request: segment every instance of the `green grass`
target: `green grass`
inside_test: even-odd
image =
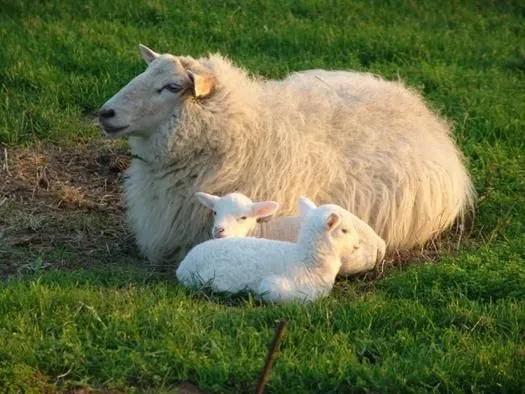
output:
[[[267,386],[270,393],[323,392],[519,392],[525,384],[525,6],[521,1],[233,1],[67,1],[0,1],[0,142],[11,148],[49,141],[65,146],[97,137],[99,132],[89,120],[95,110],[145,67],[136,47],[139,41],[157,51],[198,56],[218,50],[257,74],[277,78],[297,69],[318,68],[367,70],[392,79],[400,77],[409,85],[421,90],[433,108],[454,123],[456,140],[467,158],[480,198],[471,236],[462,241],[460,251],[429,262],[389,270],[379,281],[355,280],[338,284],[333,297],[307,306],[259,306],[247,298],[224,304],[220,297],[196,294],[177,285],[171,273],[159,273],[129,262],[129,258],[96,261],[91,268],[74,269],[75,260],[87,258],[66,243],[37,256],[22,244],[16,251],[17,261],[1,261],[2,265],[25,267],[0,286],[0,391],[25,392],[82,387],[145,391],[168,391],[186,379],[211,392],[243,392],[253,388],[278,319],[287,318],[289,323]],[[68,270],[47,267],[58,255]],[[75,232],[78,225],[72,222],[66,231]]]

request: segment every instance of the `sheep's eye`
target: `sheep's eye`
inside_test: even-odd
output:
[[[246,216],[243,216],[239,219],[244,220],[248,219],[247,218]]]
[[[345,229],[340,230],[345,234],[349,232],[347,231],[349,230]]]
[[[162,87],[159,92],[161,92],[165,89],[173,93],[176,93],[183,89],[182,88],[181,86],[175,83],[169,83]]]
[[[217,214],[216,211],[213,211],[213,215],[216,215]]]

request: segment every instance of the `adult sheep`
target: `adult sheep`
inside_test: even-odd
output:
[[[474,190],[460,152],[452,140],[448,125],[429,110],[420,96],[397,82],[387,81],[367,73],[338,71],[312,70],[294,73],[279,81],[252,77],[218,53],[196,60],[191,57],[157,53],[140,44],[140,50],[149,67],[105,103],[99,112],[99,124],[107,137],[128,137],[132,153],[136,156],[127,171],[125,194],[128,221],[134,231],[140,249],[152,262],[179,261],[192,246],[208,238],[209,214],[193,197],[197,190],[219,195],[240,191],[258,200],[277,200],[281,205],[280,215],[295,215],[295,202],[300,195],[307,195],[318,204],[331,203],[341,205],[369,224],[385,240],[388,249],[406,249],[427,241],[448,227],[473,204]]]

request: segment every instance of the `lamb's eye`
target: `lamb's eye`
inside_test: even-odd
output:
[[[173,93],[176,93],[183,89],[182,88],[181,86],[175,83],[169,83],[162,87],[163,88],[159,91],[161,92],[165,89]]]
[[[345,229],[340,230],[345,234],[349,232],[347,231],[349,230]]]
[[[216,211],[213,211],[213,215],[216,216],[217,212],[216,214]]]
[[[248,219],[247,218],[246,216],[243,216],[239,219],[244,220]]]

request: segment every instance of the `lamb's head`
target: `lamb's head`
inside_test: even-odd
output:
[[[300,209],[301,221],[301,228],[299,238],[299,242],[305,245],[311,245],[316,248],[318,254],[335,254],[341,257],[352,253],[358,245],[359,237],[357,232],[353,224],[353,218],[352,214],[340,206],[333,204],[326,204],[317,207],[312,201],[305,197],[300,197],[298,203]]]
[[[198,192],[194,194],[200,202],[206,207],[213,211],[214,217],[214,221],[212,229],[212,234],[213,238],[237,237],[243,237],[248,235],[255,227],[258,220],[267,218],[276,212],[280,205],[273,201],[254,202],[242,193],[231,193],[221,197],[201,192]]]
[[[137,76],[104,104],[99,112],[99,124],[107,137],[118,137],[137,136],[148,137],[163,124],[178,118],[185,101],[189,99],[198,99],[205,98],[213,92],[215,85],[215,78],[208,72],[195,60],[189,57],[176,57],[169,54],[159,54],[140,44],[140,51],[148,66],[146,70]]]

